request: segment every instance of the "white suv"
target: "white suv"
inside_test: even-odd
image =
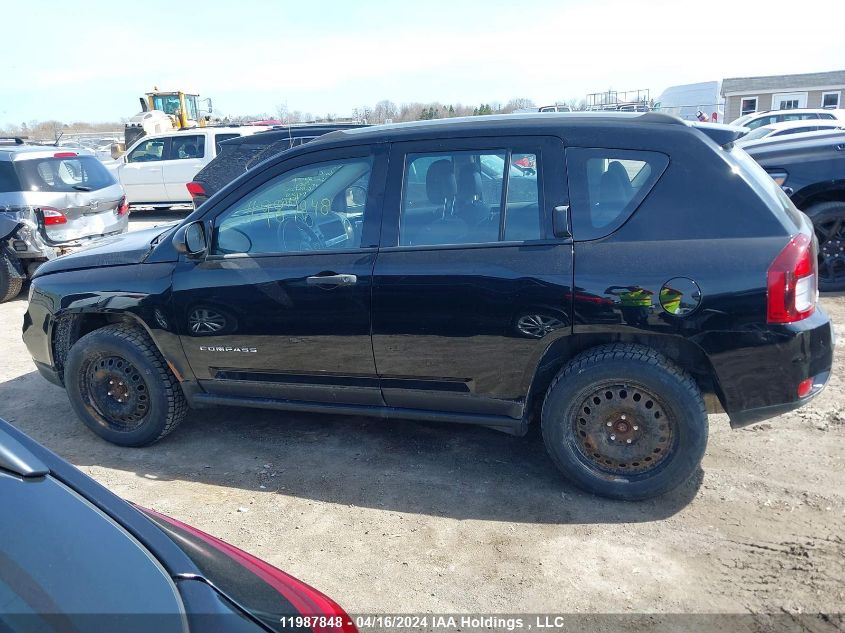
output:
[[[845,110],[839,109],[805,109],[774,110],[750,113],[732,121],[730,125],[746,127],[753,129],[766,125],[788,121],[813,120],[840,120],[845,121]]]
[[[112,163],[106,163],[115,173],[125,190],[129,205],[160,207],[169,207],[181,204],[191,204],[192,200],[186,186],[202,168],[216,157],[221,141],[251,134],[268,129],[260,126],[244,126],[240,127],[210,127],[176,131],[142,137],[129,147],[122,158]]]

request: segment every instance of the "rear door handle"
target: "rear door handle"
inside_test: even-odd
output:
[[[332,286],[349,286],[357,283],[357,276],[352,274],[337,274],[335,275],[325,275],[311,276],[306,278],[306,283],[309,285]]]

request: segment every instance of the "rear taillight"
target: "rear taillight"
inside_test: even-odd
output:
[[[125,196],[122,197],[116,210],[117,216],[122,216],[126,215],[129,211],[129,204]]]
[[[71,152],[69,151],[67,152],[58,152],[54,154],[54,158],[69,158],[76,157],[79,155],[75,152]]]
[[[198,196],[207,196],[203,186],[199,183],[194,181],[186,184],[187,189],[193,199]]]
[[[67,218],[62,212],[57,209],[46,207],[42,207],[41,209],[44,219],[45,226],[63,225],[67,223]]]
[[[769,323],[792,323],[806,318],[814,313],[817,295],[817,256],[812,238],[808,234],[800,233],[787,244],[768,269],[767,278],[767,319]]]
[[[311,627],[314,633],[358,633],[357,629],[348,614],[333,600],[312,587],[265,562],[233,546],[194,527],[157,512],[145,508],[144,512],[176,527],[203,541],[267,583],[280,594],[304,616],[316,617],[318,621],[313,623]],[[320,623],[320,619],[331,619],[324,624]]]

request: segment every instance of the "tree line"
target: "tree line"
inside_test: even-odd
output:
[[[398,104],[390,100],[381,100],[374,104],[355,107],[348,117],[330,113],[316,115],[310,112],[289,108],[287,104],[280,104],[272,115],[267,113],[236,115],[215,119],[214,123],[247,123],[251,121],[275,119],[287,124],[319,122],[346,121],[350,120],[372,124],[391,122],[403,122],[457,117],[512,113],[516,110],[536,107],[535,101],[527,98],[514,98],[503,104],[495,101],[473,105],[459,103],[427,102],[410,102]],[[43,140],[54,140],[65,134],[92,133],[107,133],[122,130],[127,118],[119,121],[98,123],[82,122],[64,123],[56,120],[23,122],[19,125],[10,125],[0,128],[0,136],[20,136]],[[578,111],[586,108],[585,100],[568,99],[557,101]]]

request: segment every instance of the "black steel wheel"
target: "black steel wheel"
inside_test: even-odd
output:
[[[137,429],[144,421],[149,412],[149,389],[141,374],[131,362],[119,356],[97,356],[90,355],[86,359],[78,379],[83,381],[82,390],[87,396],[87,404],[98,418],[111,429],[124,432]]]
[[[693,379],[656,350],[638,345],[618,343],[600,346],[583,352],[564,366],[547,390],[541,413],[542,434],[548,453],[560,470],[578,486],[592,493],[617,499],[636,500],[659,496],[685,483],[698,471],[706,447],[708,427],[706,412],[700,390]]]
[[[91,332],[80,338],[70,349],[64,367],[64,380],[70,402],[75,412],[88,428],[107,441],[123,446],[143,446],[153,443],[173,431],[183,419],[187,411],[187,403],[177,380],[153,342],[144,330],[132,324],[114,324]]]

